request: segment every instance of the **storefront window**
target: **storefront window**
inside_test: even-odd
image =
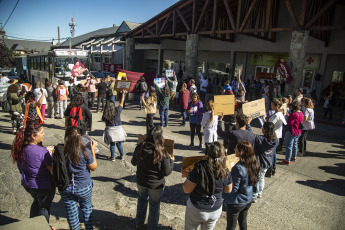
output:
[[[313,88],[310,86],[312,86],[313,80],[314,70],[304,70],[303,73],[304,71],[304,75],[303,84],[307,85],[309,88]]]
[[[336,82],[340,82],[344,81],[344,76],[345,72],[337,71],[333,71],[332,79],[332,83]]]
[[[256,73],[255,75],[257,80],[271,80],[275,78],[277,78],[279,81],[281,77],[274,72],[274,67],[266,66],[257,66],[256,69]]]
[[[229,74],[230,64],[231,63],[208,63],[208,75],[214,76],[217,75],[227,75]]]

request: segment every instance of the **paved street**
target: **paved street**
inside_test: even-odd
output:
[[[290,166],[278,166],[276,176],[272,178],[266,178],[266,186],[261,199],[250,208],[248,219],[249,229],[345,229],[345,131],[344,127],[316,123],[317,129],[309,134],[308,153],[304,158],[300,157]],[[137,141],[138,134],[145,134],[145,112],[138,110],[138,105],[130,101],[122,114],[123,126],[128,136],[123,146],[126,154],[124,161],[117,160],[113,162],[105,160],[110,154],[108,147],[103,143],[102,138],[104,123],[100,121],[101,114],[93,113],[93,130],[88,134],[99,143],[98,168],[92,175],[94,182],[93,200],[94,210],[94,225],[96,229],[134,229],[134,220],[136,209],[136,197],[135,168],[130,163],[131,157]],[[189,126],[184,127],[180,126],[180,114],[175,111],[169,111],[169,128],[164,128],[165,138],[175,139],[175,148],[174,152],[176,161],[173,173],[168,177],[161,207],[160,222],[164,229],[183,229],[184,224],[185,204],[188,196],[183,193],[181,183],[185,182],[181,175],[180,170],[183,157],[204,154],[196,149],[189,150],[185,147],[190,144]],[[0,225],[28,218],[32,199],[20,184],[20,176],[16,167],[10,159],[10,146],[14,137],[11,133],[10,118],[8,114],[0,111],[0,160],[1,164],[0,179]],[[54,145],[63,142],[64,128],[63,121],[58,119],[46,119],[44,145]],[[65,211],[58,191],[51,207],[51,224],[59,229],[68,229]],[[224,212],[218,221],[215,229],[225,229],[226,223],[226,213]],[[278,154],[278,160],[282,160],[284,155]],[[155,118],[155,124],[158,124],[158,113]],[[254,128],[255,133],[259,133],[260,129]]]

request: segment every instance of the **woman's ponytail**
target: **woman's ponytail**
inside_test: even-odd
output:
[[[20,127],[19,130],[18,130],[12,145],[11,146],[11,156],[14,164],[20,160],[25,160],[24,157],[23,147],[24,135],[24,127]]]

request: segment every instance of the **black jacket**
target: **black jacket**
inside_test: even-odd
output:
[[[96,88],[98,89],[98,95],[105,95],[106,93],[107,88],[107,84],[104,82],[100,82],[102,83],[97,84]]]
[[[174,161],[169,157],[165,158],[160,162],[153,164],[154,156],[154,143],[150,142],[145,142],[137,145],[136,147],[131,161],[132,165],[137,166],[137,173],[136,171],[137,179],[137,183],[142,186],[151,189],[157,189],[165,187],[165,179],[164,177],[170,175],[173,169]]]
[[[86,134],[86,132],[89,128],[91,131],[92,121],[92,114],[88,108],[84,103],[80,108],[82,109],[83,122],[82,120],[81,125],[81,127],[79,127],[80,131],[81,131],[82,135]],[[64,116],[67,117],[69,116],[72,108],[69,106],[68,106],[64,113]]]

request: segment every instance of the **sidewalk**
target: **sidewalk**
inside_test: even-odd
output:
[[[319,105],[318,105],[314,108],[315,114],[314,119],[316,123],[321,123],[336,126],[340,126],[345,128],[345,124],[342,124],[342,123],[344,119],[344,115],[345,111],[341,108],[343,107],[338,106],[334,109],[333,114],[332,120],[329,120],[329,114],[327,115],[327,119],[323,119],[324,114],[324,110],[323,106]]]

